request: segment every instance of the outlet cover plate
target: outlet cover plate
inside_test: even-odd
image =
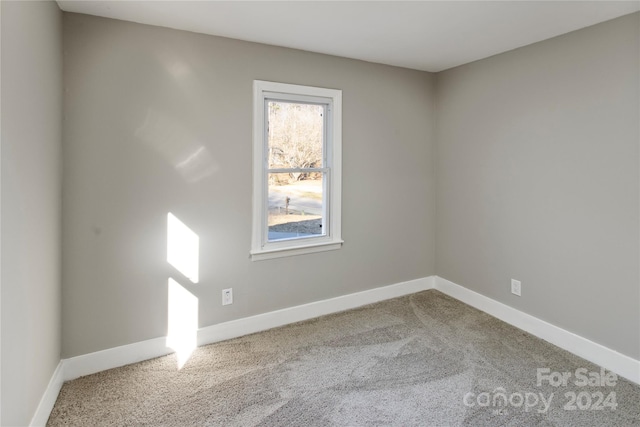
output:
[[[513,279],[511,279],[511,290],[512,294],[514,294],[518,296],[521,296],[521,282],[517,280]]]
[[[222,292],[222,305],[229,305],[233,303],[233,297],[232,288],[227,288],[229,289],[223,289]]]

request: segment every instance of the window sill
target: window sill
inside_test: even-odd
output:
[[[258,261],[293,256],[327,251],[340,249],[343,243],[342,240],[328,242],[311,244],[304,246],[299,246],[283,248],[277,248],[255,251],[251,251],[251,257],[252,261]]]

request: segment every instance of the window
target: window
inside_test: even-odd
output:
[[[341,248],[341,90],[336,90],[255,80],[254,85],[253,210],[252,259],[258,260]]]

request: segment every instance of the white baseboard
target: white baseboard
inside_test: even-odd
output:
[[[157,338],[95,352],[62,360],[63,365],[64,381],[68,381],[83,376],[126,365],[162,356],[173,352],[173,350],[166,347],[166,336]]]
[[[41,399],[34,415],[29,425],[35,427],[45,426],[56,401],[64,381],[63,376],[63,362],[61,361],[57,366],[45,391]]]
[[[424,278],[418,279],[324,300],[287,308],[262,314],[206,327],[199,330],[198,341],[199,346],[266,330],[273,328],[330,314],[393,298],[402,296],[434,288],[435,276]]]
[[[372,303],[434,288],[435,276],[428,277],[377,288],[320,301],[261,314],[202,328],[198,332],[198,346],[233,338],[320,316],[354,308]],[[95,352],[63,360],[63,376],[65,382],[82,376],[173,353],[172,349],[166,347],[166,337],[157,338]]]
[[[640,361],[634,359],[568,331],[473,291],[440,277],[435,277],[435,289],[493,316],[516,327],[615,373],[635,383],[640,385]]]

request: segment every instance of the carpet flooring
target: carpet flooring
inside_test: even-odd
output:
[[[434,290],[430,290],[299,323],[198,348],[182,369],[178,371],[175,356],[171,355],[87,376],[65,383],[49,419],[48,426],[466,426],[640,426],[640,386],[602,371],[597,366]]]

